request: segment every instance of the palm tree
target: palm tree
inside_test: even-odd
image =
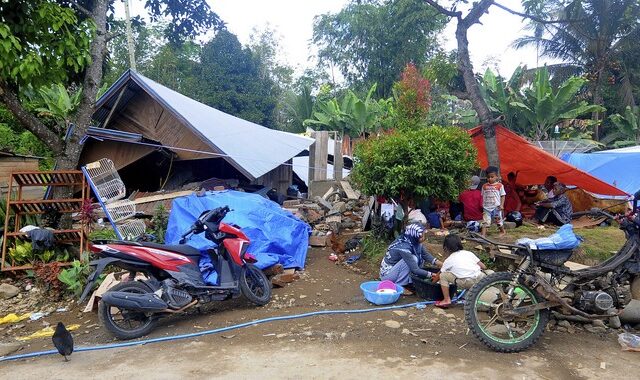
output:
[[[534,45],[541,49],[541,55],[564,61],[559,64],[549,66],[557,79],[564,79],[571,75],[584,75],[589,81],[589,91],[593,104],[604,105],[603,92],[605,86],[618,80],[622,83],[621,89],[628,93],[620,95],[628,102],[635,102],[631,93],[631,86],[623,84],[629,79],[625,69],[630,62],[625,62],[624,52],[634,48],[634,44],[640,37],[640,3],[636,0],[574,0],[568,3],[556,0],[544,0],[540,2],[532,1],[530,7],[527,11],[551,13],[570,22],[559,24],[542,24],[532,21],[533,35],[518,39],[513,43],[516,48]],[[599,110],[592,114],[593,120],[600,121],[605,117]],[[543,35],[539,33],[541,25],[547,31]],[[596,126],[594,138],[598,139],[599,132]]]

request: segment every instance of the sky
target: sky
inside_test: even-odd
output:
[[[296,68],[296,72],[301,73],[305,68],[314,66],[315,62],[308,58],[315,52],[309,44],[312,34],[313,16],[329,13],[337,13],[347,4],[349,0],[207,0],[212,9],[226,22],[228,30],[237,35],[241,43],[247,44],[254,30],[274,29],[281,43],[281,60]],[[518,65],[525,64],[529,67],[536,67],[536,54],[533,48],[515,50],[510,46],[514,39],[526,32],[522,28],[526,25],[520,18],[492,6],[489,14],[485,14],[481,19],[482,25],[475,24],[469,31],[470,52],[475,72],[483,72],[488,66],[508,77]],[[450,22],[441,37],[444,47],[448,50],[456,48],[455,31],[455,20]],[[132,17],[143,11],[144,0],[131,0]],[[513,6],[521,10],[519,1],[510,0]],[[124,11],[117,7],[117,14],[124,16]],[[540,59],[540,64],[546,62]]]

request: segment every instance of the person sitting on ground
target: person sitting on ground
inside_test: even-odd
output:
[[[566,224],[571,223],[573,211],[571,203],[565,193],[567,189],[565,185],[559,182],[556,182],[553,191],[554,197],[537,203],[535,218],[541,223],[550,223],[559,226]]]
[[[499,177],[498,168],[490,166],[485,170],[488,182],[482,186],[483,210],[482,235],[485,236],[488,227],[495,222],[500,231],[501,235],[505,235],[505,230],[503,224],[503,217],[502,210],[504,209],[505,195],[506,195],[503,184],[499,182]]]
[[[424,263],[439,267],[443,264],[430,254],[421,244],[425,239],[425,226],[418,223],[413,223],[406,226],[403,234],[396,239],[388,248],[381,263],[380,270],[380,276],[381,280],[389,280],[399,285],[411,288],[412,281],[410,274],[422,277],[428,277],[432,274],[428,271],[421,268]],[[411,294],[411,290],[407,289],[407,294]]]
[[[554,186],[557,181],[558,181],[556,177],[554,176],[548,176],[545,180],[544,184],[543,185],[542,190],[546,195],[547,199],[549,199],[554,198],[556,194],[554,194]]]
[[[513,172],[509,172],[507,176],[507,183],[504,184],[505,194],[504,212],[508,214],[509,213],[515,211],[521,212],[522,203],[520,199],[516,185],[516,180],[517,174]]]
[[[443,261],[440,274],[435,276],[434,280],[439,280],[443,295],[443,300],[435,302],[435,306],[445,308],[451,305],[451,296],[449,290],[450,284],[456,284],[458,288],[469,289],[486,275],[481,271],[487,268],[476,255],[469,251],[464,250],[461,239],[458,235],[447,235],[444,240],[443,246],[445,253],[448,257]]]
[[[477,176],[472,176],[471,178],[469,187],[459,195],[459,200],[463,206],[463,217],[464,221],[478,221],[482,220],[482,196],[481,191],[478,187],[481,179]]]
[[[409,206],[408,222],[411,223],[417,222],[423,224],[423,225],[427,225],[427,220],[425,216],[420,209],[421,208],[416,208],[416,203],[414,200],[410,200],[409,203],[408,208]]]
[[[438,210],[436,205],[432,204],[430,207],[430,211],[426,216],[429,227],[430,228],[442,229],[444,225],[444,221],[443,220],[442,215]]]

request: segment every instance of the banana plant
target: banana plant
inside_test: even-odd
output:
[[[324,101],[321,101],[316,104],[317,109],[313,114],[314,118],[305,120],[304,125],[316,125],[323,129],[337,131],[354,136],[362,136],[367,133],[372,132],[378,129],[386,129],[390,116],[393,112],[393,105],[391,99],[385,99],[375,100],[371,98],[375,91],[377,86],[374,84],[369,90],[365,99],[360,99],[351,89],[346,93],[340,102],[335,98]]]
[[[524,89],[521,100],[510,102],[510,106],[514,108],[524,116],[532,129],[532,138],[536,140],[550,139],[553,128],[559,123],[574,120],[580,116],[596,112],[605,112],[604,106],[589,104],[584,100],[577,100],[577,95],[587,81],[581,77],[571,77],[565,81],[556,89],[552,86],[548,69],[545,67],[536,71],[535,79],[530,86]]]
[[[50,119],[55,122],[58,131],[64,131],[70,121],[72,116],[79,106],[82,92],[81,88],[71,93],[63,84],[58,83],[50,86],[42,86],[38,90],[27,95],[30,99],[30,109],[38,114],[38,116]]]
[[[640,107],[636,106],[627,106],[623,115],[617,113],[608,117],[616,128],[616,130],[604,137],[602,142],[605,143],[616,141],[613,145],[615,148],[634,145],[640,142]]]

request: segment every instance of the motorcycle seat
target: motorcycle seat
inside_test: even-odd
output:
[[[139,243],[143,246],[153,248],[165,250],[180,254],[184,256],[188,257],[198,263],[201,254],[199,250],[195,248],[185,244],[179,245],[166,245],[154,243],[146,242]]]

